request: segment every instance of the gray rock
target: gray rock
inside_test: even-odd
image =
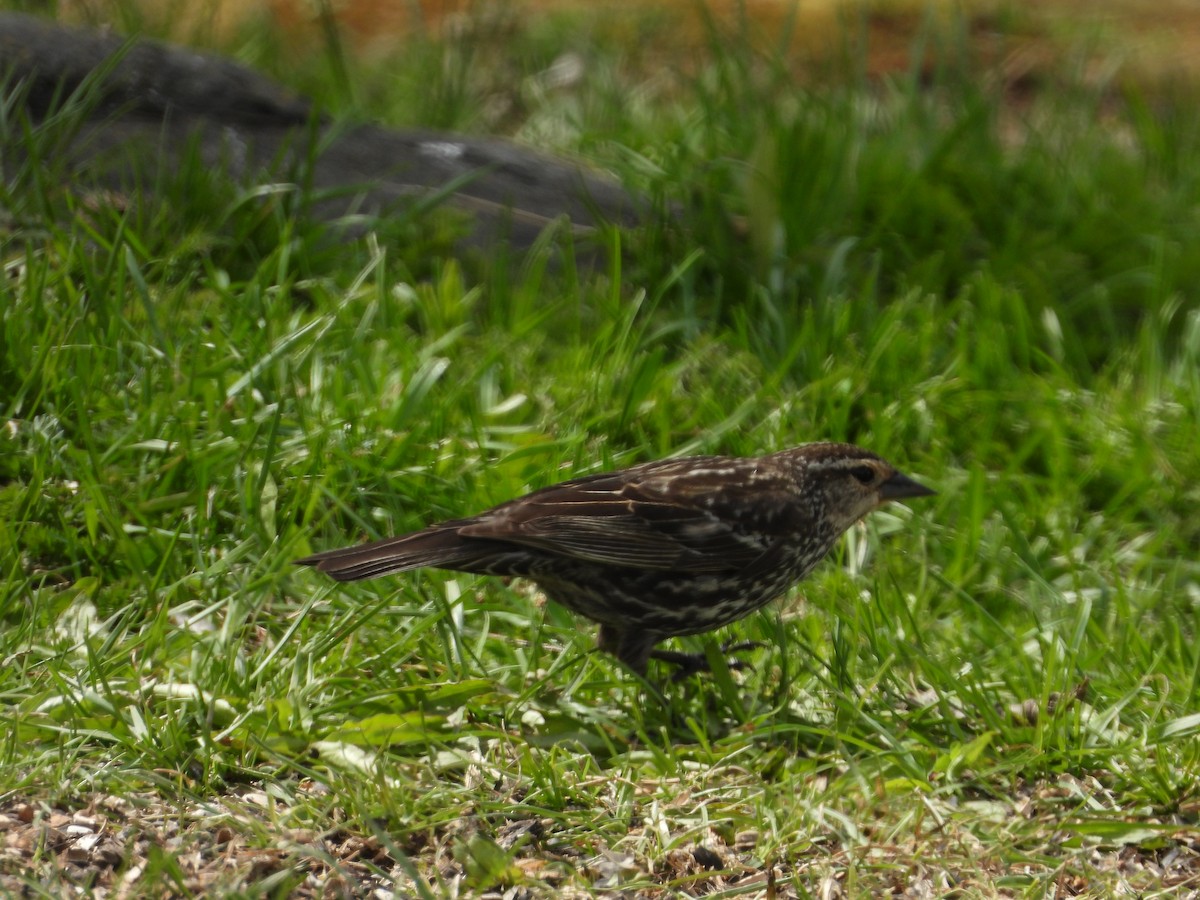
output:
[[[441,132],[387,129],[376,125],[339,123],[315,111],[309,100],[230,60],[162,43],[67,27],[31,16],[0,13],[0,73],[6,73],[5,93],[23,99],[32,120],[41,121],[72,95],[81,103],[82,125],[61,148],[72,184],[118,191],[153,184],[161,166],[178,167],[188,154],[196,153],[205,165],[245,184],[290,181],[300,172],[311,197],[306,213],[333,224],[354,213],[359,231],[373,220],[400,215],[432,203],[465,211],[464,245],[490,247],[501,241],[518,249],[528,248],[548,224],[563,219],[577,237],[585,238],[603,221],[631,227],[648,214],[648,207],[612,179],[576,163],[528,149],[508,141]],[[5,154],[23,152],[16,135],[3,135]]]

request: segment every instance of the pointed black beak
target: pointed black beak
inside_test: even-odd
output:
[[[887,501],[935,495],[935,491],[915,481],[902,473],[897,472],[881,484],[880,489],[881,500]]]

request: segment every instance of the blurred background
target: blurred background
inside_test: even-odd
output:
[[[1194,75],[1200,68],[1200,4],[1179,0],[1049,0],[1034,3],[973,0],[889,0],[880,3],[855,0],[715,0],[703,4],[690,0],[467,0],[209,0],[200,4],[157,0],[61,0],[57,3],[23,3],[16,6],[80,24],[109,24],[125,30],[148,31],[180,42],[223,44],[265,24],[278,28],[294,52],[303,55],[326,40],[322,19],[335,20],[355,53],[385,55],[415,33],[442,35],[464,29],[491,28],[494,40],[503,40],[505,29],[526,26],[532,18],[568,17],[576,26],[596,28],[635,43],[652,38],[666,65],[685,64],[706,41],[708,19],[744,28],[750,37],[774,46],[786,31],[797,65],[805,66],[829,57],[839,46],[838,35],[847,28],[857,32],[869,51],[867,68],[877,74],[909,68],[914,37],[932,17],[964,21],[971,46],[1003,63],[1014,80],[1037,71],[1051,56],[1083,49],[1107,66],[1116,64],[1141,77],[1158,78]]]

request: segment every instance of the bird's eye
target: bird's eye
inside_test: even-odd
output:
[[[871,466],[861,465],[849,469],[850,473],[856,480],[865,485],[871,484],[875,480],[876,472]]]

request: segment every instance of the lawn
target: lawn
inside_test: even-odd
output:
[[[335,242],[261,193],[183,169],[146,202],[114,205],[62,190],[42,165],[7,161],[0,201],[0,689],[6,726],[0,736],[0,890],[23,896],[263,896],[544,897],[1173,896],[1200,890],[1200,140],[1194,84],[1096,76],[1095,59],[1065,53],[1019,94],[962,40],[963,23],[930,21],[919,37],[923,65],[884,78],[866,74],[854,44],[818,78],[717,24],[703,56],[668,72],[626,46],[626,31],[578,11],[520,22],[496,37],[461,29],[382,62],[328,51],[297,59],[260,31],[226,48],[347,115],[495,133],[594,162],[654,201],[646,227],[596,236],[606,254],[596,267],[552,235],[528,256],[455,254],[436,211],[391,233]],[[641,680],[593,649],[594,629],[521,583],[426,571],[341,586],[292,559],[466,514],[562,479],[680,453],[757,454],[826,438],[871,447],[939,495],[875,513],[781,602],[719,633],[673,644],[688,650],[753,639],[752,668],[671,681],[664,667]],[[7,102],[0,126],[42,156],[70,121],[28,122]],[[585,75],[565,84],[545,76],[569,52]]]

